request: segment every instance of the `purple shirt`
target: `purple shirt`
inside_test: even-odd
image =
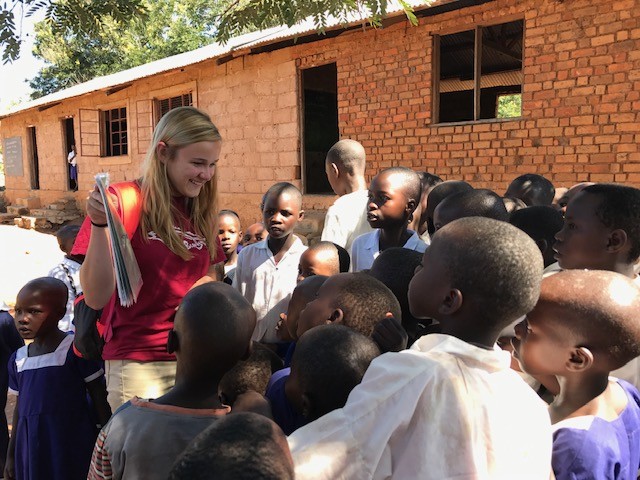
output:
[[[266,396],[271,404],[273,419],[280,427],[287,436],[294,431],[307,423],[304,417],[293,408],[286,396],[285,389],[285,384],[290,372],[290,368],[286,368],[273,374],[267,388]]]
[[[571,418],[560,422],[554,426],[552,466],[557,480],[599,479],[636,480],[640,464],[640,392],[630,384],[618,379],[619,384],[625,391],[628,398],[628,405],[616,419],[610,422],[598,417],[586,416]]]

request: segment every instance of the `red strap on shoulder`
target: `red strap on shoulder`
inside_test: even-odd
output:
[[[117,183],[110,186],[108,190],[118,198],[120,212],[122,221],[128,236],[131,240],[140,222],[142,211],[142,195],[139,184],[134,181],[126,181],[128,182]],[[90,217],[86,216],[78,234],[71,253],[75,255],[85,255],[88,247],[91,229]]]
[[[142,196],[140,188],[137,182],[133,181],[129,181],[115,184],[110,187],[110,191],[117,196],[120,207],[121,217],[122,223],[130,240],[135,233],[140,222],[142,211]]]

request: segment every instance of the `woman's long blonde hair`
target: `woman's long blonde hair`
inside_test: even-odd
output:
[[[221,135],[207,114],[193,107],[180,107],[171,110],[163,116],[154,131],[154,135],[143,165],[143,172],[141,189],[143,198],[143,212],[141,222],[143,238],[147,238],[148,233],[152,231],[160,238],[171,251],[188,261],[192,256],[184,244],[183,240],[174,228],[174,220],[179,214],[172,202],[172,190],[165,162],[160,161],[157,155],[158,144],[163,141],[169,148],[171,161],[179,148],[202,141],[222,141]],[[187,209],[196,234],[204,238],[212,259],[216,256],[217,173],[202,188],[198,196],[188,200]]]

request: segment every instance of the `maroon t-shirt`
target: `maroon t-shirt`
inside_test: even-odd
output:
[[[102,357],[106,360],[117,360],[156,361],[175,360],[175,356],[166,352],[167,335],[173,325],[175,310],[186,293],[195,282],[206,274],[212,264],[224,261],[225,257],[219,241],[216,236],[217,252],[213,263],[204,239],[194,233],[193,225],[188,219],[183,200],[179,199],[175,204],[182,215],[173,225],[183,239],[185,245],[193,257],[187,261],[172,252],[154,232],[149,232],[144,240],[139,226],[132,238],[131,243],[140,269],[143,282],[137,301],[130,307],[122,307],[117,300],[107,328],[104,334],[106,342]],[[76,244],[73,251],[79,251]]]

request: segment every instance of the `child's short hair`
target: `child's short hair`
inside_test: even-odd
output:
[[[341,246],[337,244],[333,243],[336,248],[338,252],[339,262],[339,269],[340,273],[345,273],[349,271],[350,267],[350,256],[347,250]]]
[[[435,186],[428,196],[427,203],[427,229],[430,235],[435,234],[435,227],[433,224],[433,214],[438,205],[448,196],[458,192],[473,190],[473,187],[468,183],[464,181],[446,181]]]
[[[312,252],[316,252],[324,254],[324,262],[329,269],[335,274],[340,273],[340,262],[339,251],[335,244],[331,242],[325,241],[321,241],[310,246],[309,245],[308,251]]]
[[[330,324],[318,326],[307,331],[298,341],[292,362],[292,369],[295,373],[301,395],[306,395],[311,403],[310,410],[302,413],[310,420],[314,420],[336,409],[344,406],[350,393],[361,381],[371,361],[381,353],[373,340],[343,325]]]
[[[418,176],[420,177],[421,183],[421,191],[424,192],[430,188],[434,187],[444,181],[437,175],[422,171],[417,171]]]
[[[414,171],[405,167],[391,167],[381,171],[377,176],[384,174],[387,175],[397,175],[401,177],[404,191],[407,198],[415,200],[416,204],[419,204],[422,190],[420,176]]]
[[[415,270],[421,262],[423,254],[416,251],[404,248],[390,248],[385,250],[375,259],[371,268],[367,273],[380,281],[392,291],[400,304],[402,315],[401,322],[406,329],[410,323],[419,321],[410,314],[408,298],[408,290],[409,284],[414,275]]]
[[[18,296],[24,290],[33,291],[35,290],[46,291],[46,298],[51,301],[52,313],[54,314],[56,322],[62,318],[65,315],[68,298],[68,289],[64,282],[54,277],[40,277],[29,281],[22,287],[18,293]]]
[[[239,361],[236,365],[223,376],[219,384],[219,389],[222,402],[232,406],[238,396],[248,391],[254,391],[264,395],[268,383],[272,373],[271,355],[264,349],[254,347],[248,359]]]
[[[185,295],[176,314],[173,333],[169,337],[170,346],[180,354],[179,361],[197,362],[200,367],[211,366],[212,371],[222,375],[232,368],[249,351],[250,339],[255,327],[256,315],[251,305],[238,290],[222,282],[209,282],[194,288]]]
[[[555,193],[555,189],[553,185],[549,180],[542,176],[537,174],[524,174],[514,179],[509,186],[505,196],[519,198],[525,202],[527,206],[542,205],[551,205],[553,201]]]
[[[61,228],[57,231],[55,235],[58,240],[62,240],[73,239],[77,236],[80,229],[80,225],[66,225]]]
[[[640,256],[640,189],[632,187],[615,184],[598,184],[585,187],[580,194],[598,195],[601,200],[600,204],[596,210],[596,215],[599,219],[607,228],[624,230],[631,245],[628,258],[629,263],[635,262]]]
[[[264,207],[264,204],[267,198],[273,195],[278,197],[285,193],[289,194],[293,197],[297,204],[298,208],[302,208],[302,194],[299,189],[292,184],[288,182],[278,182],[270,187],[263,196],[261,206],[260,205],[261,211]]]
[[[447,209],[447,223],[460,218],[471,217],[480,217],[491,218],[505,222],[509,220],[509,215],[502,198],[492,191],[487,189],[474,189],[455,193],[446,197],[438,207],[438,213]]]
[[[366,158],[366,153],[363,146],[357,141],[349,139],[343,139],[333,145],[327,154],[326,159],[327,162],[336,164],[338,168],[351,175],[364,173]]]
[[[218,217],[227,216],[231,216],[236,218],[238,222],[240,222],[240,218],[238,214],[238,213],[233,210],[227,209],[223,209],[218,213]]]
[[[607,356],[612,370],[622,367],[634,358],[640,356],[640,323],[637,316],[640,311],[640,288],[630,279],[616,272],[591,270],[566,270],[546,278],[543,282],[539,304],[546,304],[556,310],[558,321],[597,356],[599,354]]]
[[[340,292],[335,298],[333,303],[336,308],[340,308],[344,314],[343,324],[366,336],[370,336],[376,324],[384,318],[389,311],[396,319],[401,318],[402,312],[398,301],[391,290],[381,282],[366,273],[358,272],[359,273],[343,274],[348,276]]]
[[[477,317],[493,328],[500,330],[518,318],[532,310],[539,296],[543,269],[543,260],[539,249],[533,240],[519,229],[505,222],[479,217],[470,217],[454,221],[437,232],[430,248],[435,248],[437,243],[438,253],[449,270],[452,287],[461,290],[464,299],[472,299]]]
[[[511,214],[510,223],[528,234],[534,241],[545,240],[549,246],[554,243],[556,233],[562,229],[564,220],[561,211],[555,208],[547,206],[534,206],[515,211]]]
[[[285,435],[275,423],[263,416],[253,413],[235,413],[220,418],[195,438],[177,460],[169,474],[169,480],[294,480],[293,463]]]

